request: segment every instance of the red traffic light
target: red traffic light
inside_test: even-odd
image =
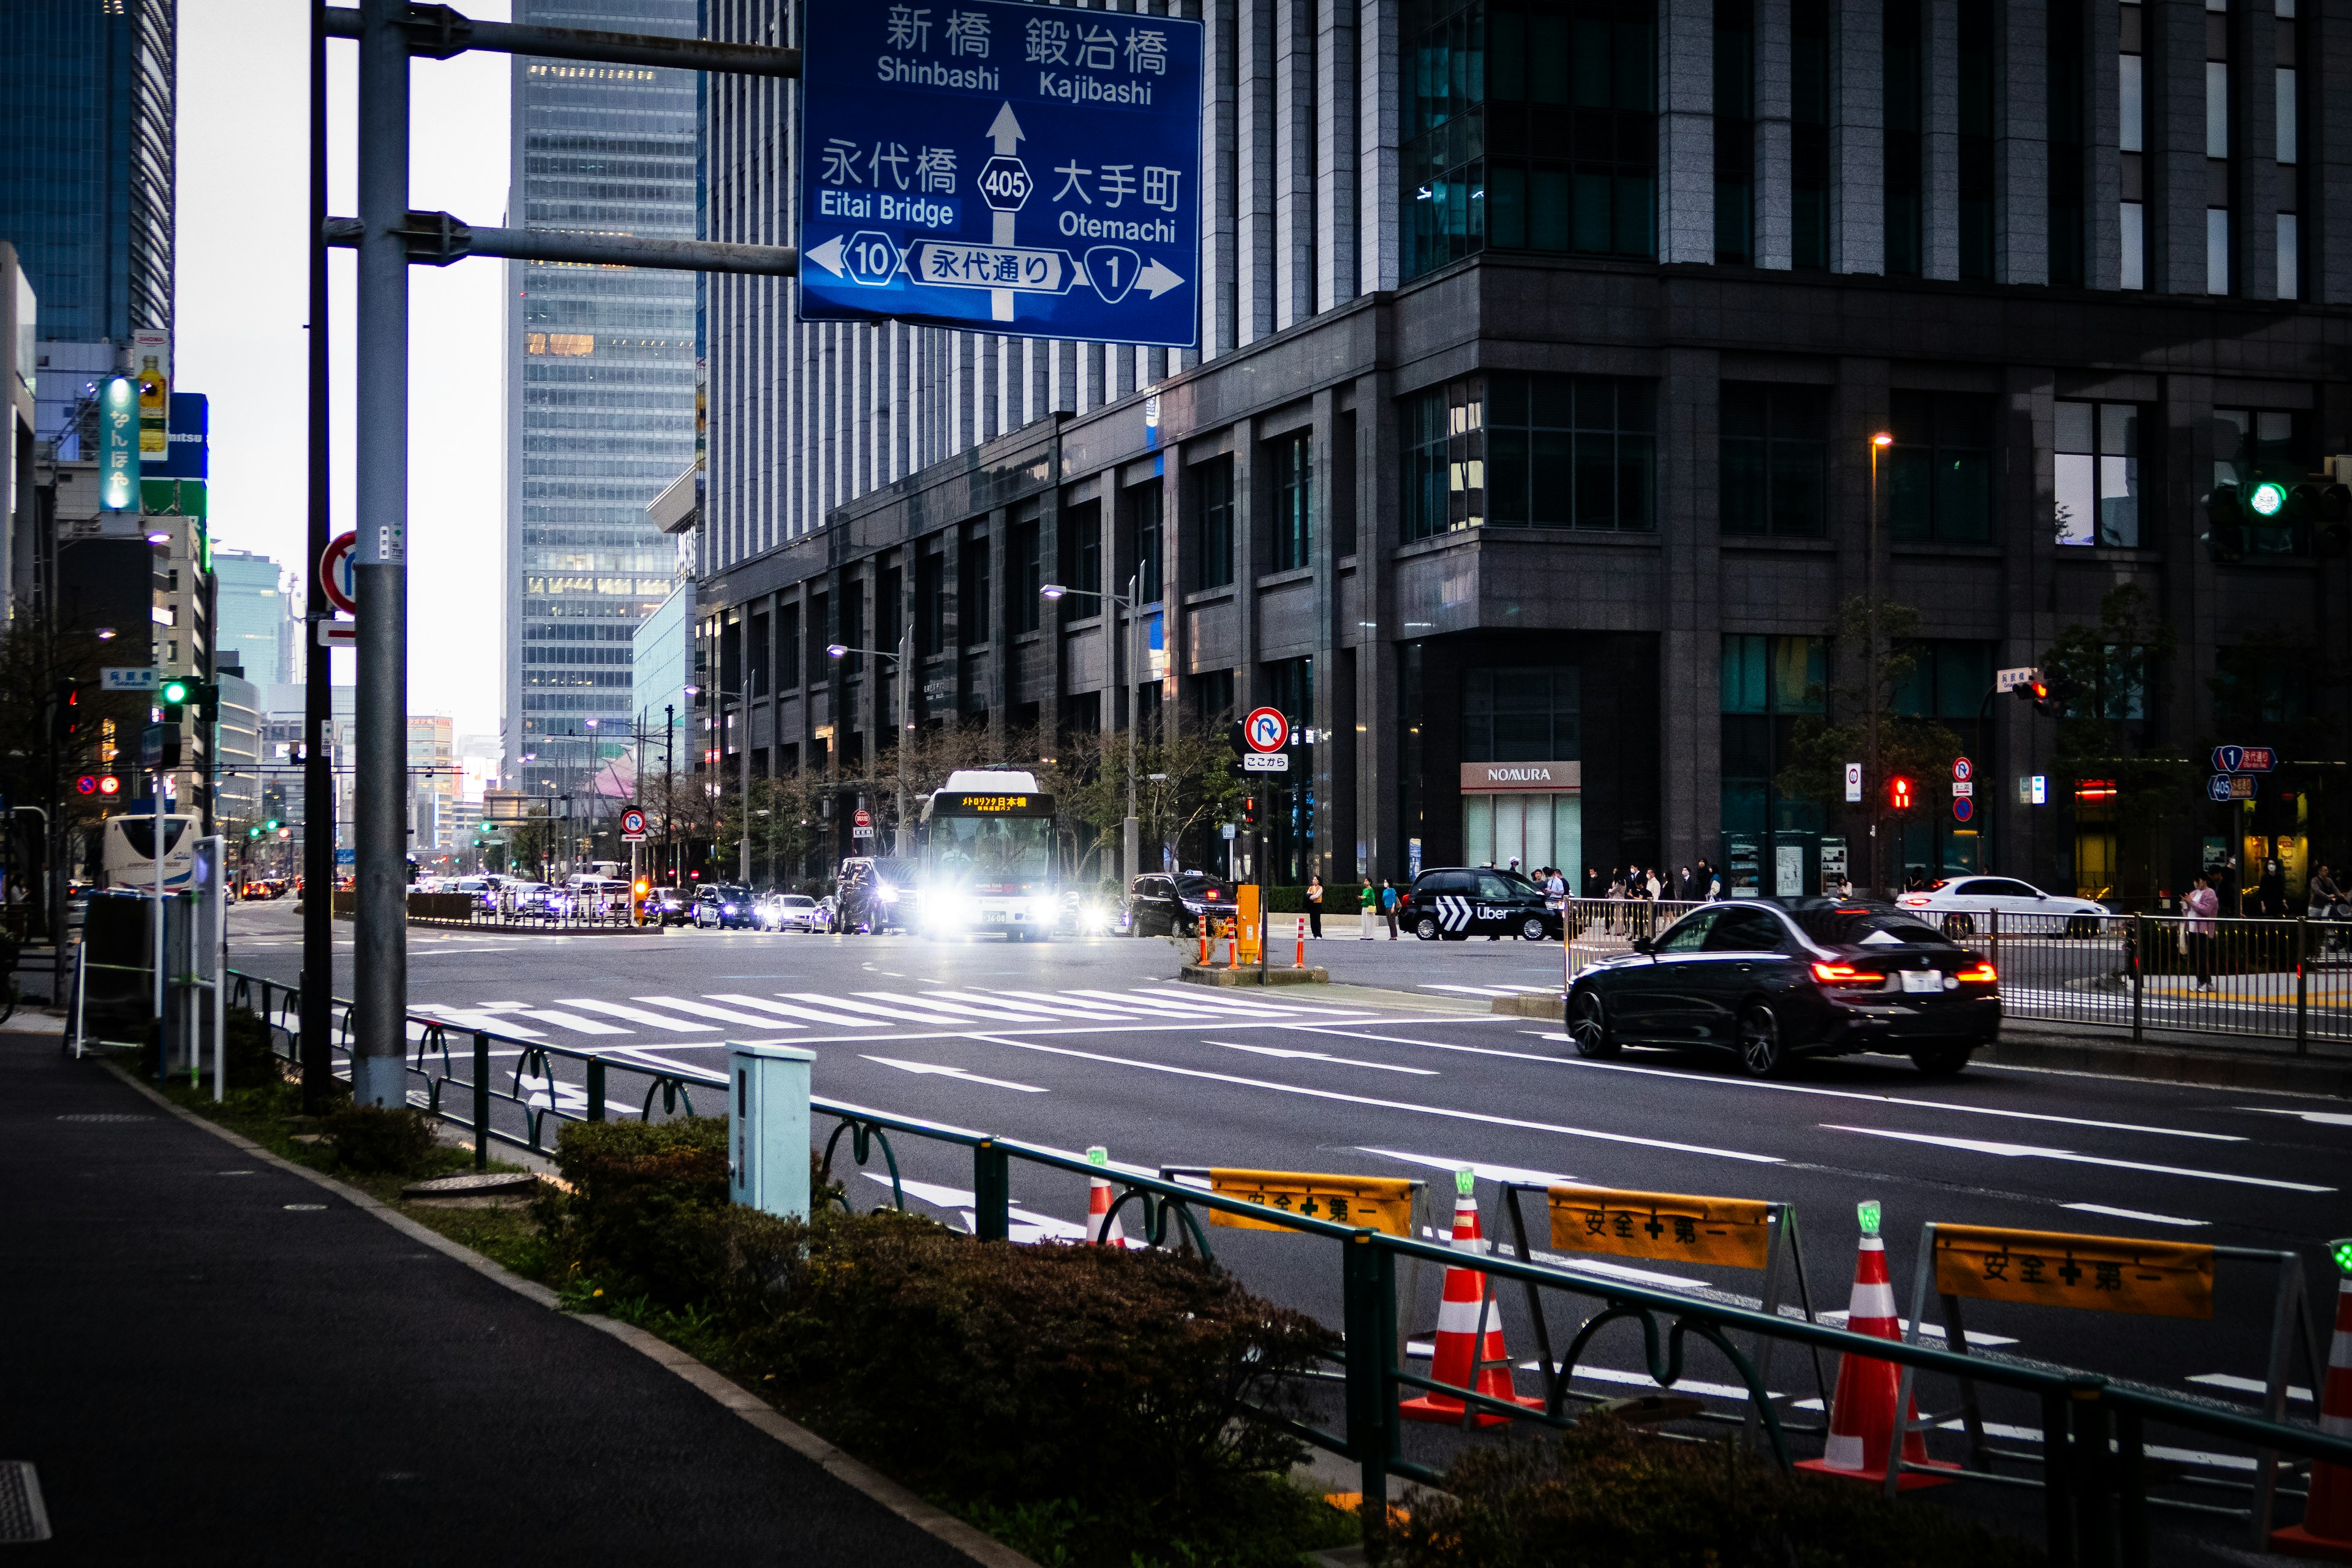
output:
[[[1889,801],[1890,808],[1896,811],[1906,811],[1912,808],[1915,799],[1915,788],[1913,781],[1906,777],[1895,776],[1889,780]]]

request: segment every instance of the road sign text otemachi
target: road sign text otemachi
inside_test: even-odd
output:
[[[1413,1194],[1416,1184],[1411,1179],[1219,1168],[1208,1171],[1212,1192],[1286,1213],[1406,1237],[1413,1235]],[[1239,1228],[1284,1229],[1281,1225],[1221,1210],[1212,1210],[1212,1225]]]
[[[799,313],[803,320],[895,320],[1013,334],[1174,347],[1197,345],[1203,24],[1177,17],[982,0],[933,0],[929,4],[833,5],[808,9],[803,47]]]
[[[2214,1256],[2210,1246],[1939,1224],[1934,1232],[1936,1289],[1948,1295],[2174,1317],[2211,1318]]]
[[[1546,1190],[1551,1222],[1551,1245],[1556,1250],[1599,1252],[1628,1257],[1757,1268],[1766,1268],[1769,1254],[1771,1203],[1639,1191],[1556,1185]]]

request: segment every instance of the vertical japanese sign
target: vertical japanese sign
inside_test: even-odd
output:
[[[108,379],[100,389],[100,488],[101,510],[112,511],[137,511],[140,508],[140,388],[131,377],[118,375]]]
[[[1024,335],[1180,348],[1196,345],[1203,24],[1185,18],[982,0],[866,5],[825,0],[807,10],[801,107],[799,316],[804,320],[892,320]]]

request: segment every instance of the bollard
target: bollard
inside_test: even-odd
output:
[[[1294,967],[1303,970],[1306,966],[1304,962],[1307,924],[1306,916],[1299,916],[1296,926],[1297,948]]]
[[[807,1219],[810,1206],[810,1080],[814,1052],[794,1047],[728,1042],[731,1095],[730,1196],[731,1202],[785,1217]]]
[[[1237,962],[1237,936],[1229,925],[1226,939],[1226,961],[1224,966],[1229,969],[1234,967]]]
[[[1209,961],[1209,924],[1204,919],[1198,923],[1198,931],[1200,942],[1198,966],[1203,968],[1207,967]]]

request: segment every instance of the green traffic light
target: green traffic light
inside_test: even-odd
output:
[[[261,837],[262,830],[259,826],[248,828],[248,839],[257,839]]]
[[[279,819],[267,819],[264,825],[265,828],[270,831],[274,831],[280,826]]]
[[[159,688],[159,700],[167,705],[184,704],[188,700],[191,689],[191,681],[182,679],[175,678],[164,680]]]
[[[2331,1255],[2336,1265],[2341,1273],[2352,1277],[2352,1237],[2336,1239],[2329,1244]]]
[[[2258,514],[2266,517],[2275,515],[2283,507],[2286,499],[2285,488],[2275,482],[2265,481],[2256,486],[2252,492],[2249,501],[2250,508]]]

